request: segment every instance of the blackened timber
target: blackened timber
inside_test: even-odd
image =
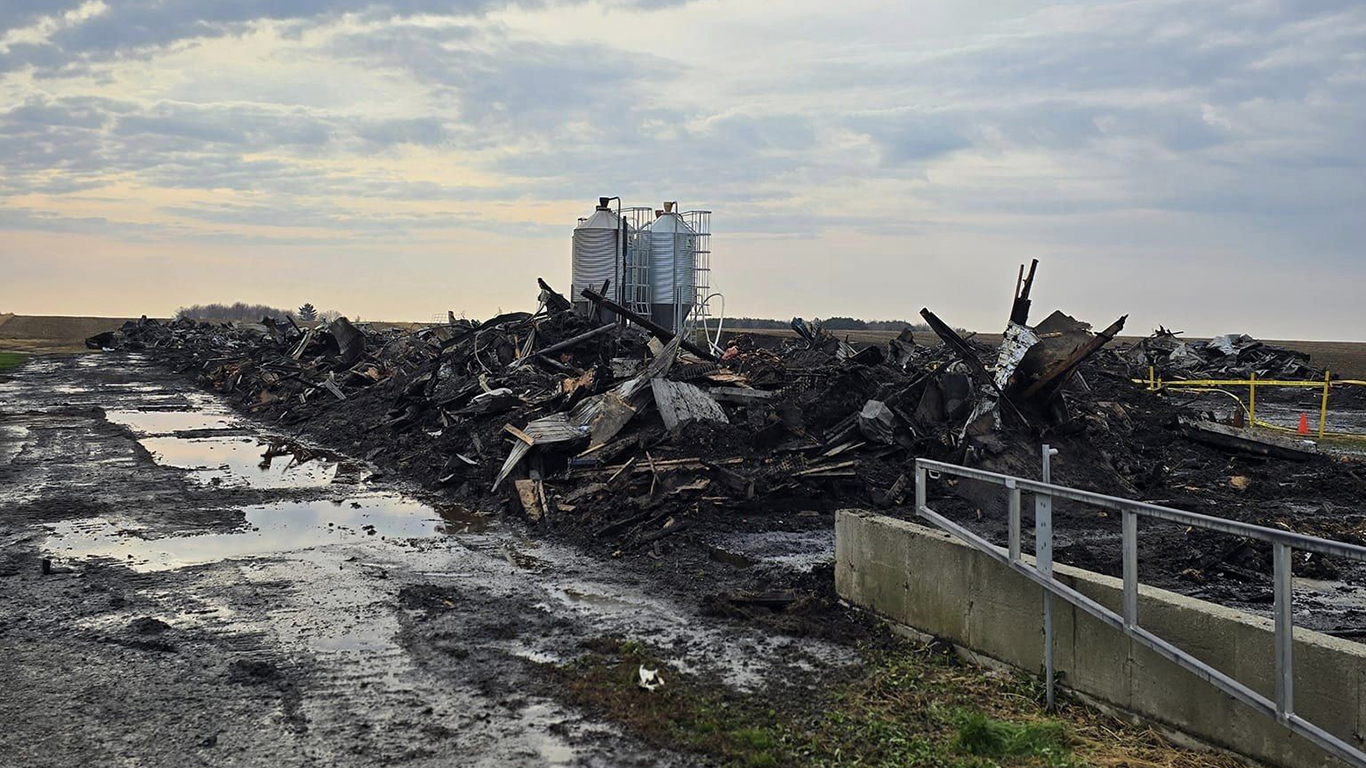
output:
[[[940,338],[948,346],[964,361],[975,374],[986,380],[991,379],[974,350],[949,326],[927,308],[922,308],[920,313],[930,327]]]
[[[648,331],[661,341],[666,343],[674,339],[675,335],[663,327],[590,289],[585,289],[580,293],[584,298],[625,318]],[[689,352],[709,361],[716,361],[716,356],[693,343],[685,339],[680,339],[680,345]]]
[[[601,305],[595,305],[591,314],[591,318],[593,322],[602,322],[604,319]],[[610,278],[606,278],[596,293],[605,297],[607,295],[612,282]],[[607,320],[614,320],[615,318],[608,317]]]
[[[776,393],[772,391],[749,388],[731,387],[711,387],[706,390],[713,399],[724,402],[744,404],[752,404],[758,401],[768,400],[774,397]]]
[[[542,291],[542,297],[548,307],[555,311],[565,311],[572,308],[572,303],[565,297],[549,286],[542,278],[538,277],[537,282]]]
[[[948,325],[927,308],[922,308],[920,313],[930,327],[941,339],[952,350],[967,364],[975,377],[996,392],[999,397],[1022,423],[1028,423],[1013,401],[997,386],[992,376],[985,368],[969,344],[964,340]]]
[[[1049,397],[1058,392],[1079,366],[1113,338],[1124,326],[1127,319],[1126,314],[1077,348],[1071,355],[1055,364],[1021,394],[1022,401],[1027,401],[1051,386]]]
[[[1031,305],[1030,294],[1039,260],[1033,259],[1028,274],[1022,281],[1017,277],[1017,290],[1010,317],[1010,321],[1019,325],[1026,325]],[[1023,264],[1020,271],[1023,275]]]
[[[459,329],[449,338],[439,342],[439,349],[445,350],[459,345],[473,337],[477,328],[475,327],[465,327]]]
[[[575,346],[583,342],[602,335],[612,330],[615,326],[609,323],[551,345],[529,355],[522,360],[529,360],[556,353]]]
[[[1178,424],[1182,433],[1193,440],[1227,450],[1291,460],[1306,460],[1318,454],[1318,447],[1312,443],[1256,432],[1250,429],[1242,429],[1184,416],[1179,418]]]

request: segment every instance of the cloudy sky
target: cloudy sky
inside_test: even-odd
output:
[[[602,194],[713,210],[714,281],[732,315],[910,317],[927,304],[955,324],[992,330],[1004,324],[1018,263],[1041,259],[1035,306],[1065,309],[1100,326],[1127,312],[1134,332],[1161,324],[1197,333],[1246,332],[1273,338],[1366,338],[1366,4],[1358,0],[1157,0],[1056,4],[1016,1],[611,0],[510,3],[484,0],[3,0],[0,4],[0,311],[53,314],[167,314],[185,303],[243,300],[293,307],[304,301],[373,319],[427,319],[451,309],[476,317],[533,305],[537,275],[568,288],[570,229]]]

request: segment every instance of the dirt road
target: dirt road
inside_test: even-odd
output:
[[[361,461],[294,442],[237,416],[213,397],[133,356],[37,358],[0,384],[0,686],[0,766],[352,765],[687,765],[694,758],[658,751],[550,699],[538,664],[573,658],[584,644],[606,636],[646,639],[684,659],[693,670],[743,688],[763,680],[808,675],[852,663],[847,649],[813,640],[800,641],[700,617],[693,602],[643,573],[531,538],[515,525],[425,499]]]

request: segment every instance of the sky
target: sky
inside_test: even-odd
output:
[[[506,3],[493,0],[4,0],[0,5],[0,313],[165,316],[184,304],[243,301],[293,307],[306,301],[365,319],[420,320],[535,308],[536,276],[568,290],[571,228],[602,196],[621,195],[629,204],[711,209],[713,288],[724,294],[726,315],[914,319],[925,305],[955,326],[994,331],[1005,324],[1019,263],[1040,259],[1035,313],[1060,308],[1099,327],[1126,313],[1131,334],[1163,326],[1202,335],[1242,331],[1266,338],[1366,340],[1366,4],[1358,0],[1157,0],[1056,4],[1016,1],[613,0]]]

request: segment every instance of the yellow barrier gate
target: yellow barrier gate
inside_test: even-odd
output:
[[[1250,424],[1268,429],[1295,432],[1283,426],[1256,420],[1256,394],[1258,388],[1273,387],[1306,388],[1321,389],[1319,420],[1317,434],[1319,438],[1332,437],[1354,439],[1366,439],[1366,435],[1353,433],[1331,432],[1327,431],[1327,421],[1331,388],[1335,386],[1366,386],[1366,381],[1349,379],[1332,380],[1330,371],[1325,371],[1323,381],[1273,380],[1259,380],[1254,373],[1249,379],[1239,380],[1198,379],[1165,381],[1156,375],[1155,368],[1150,366],[1148,379],[1132,379],[1133,383],[1144,385],[1148,391],[1155,392],[1165,389],[1181,389],[1219,391],[1226,387],[1248,387],[1248,403],[1245,408]]]

